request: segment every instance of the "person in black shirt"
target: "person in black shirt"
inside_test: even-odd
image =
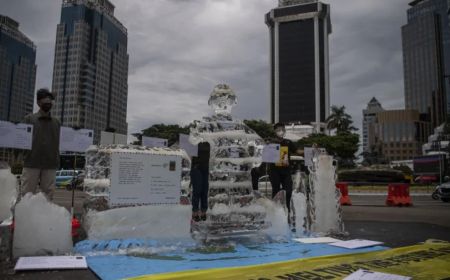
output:
[[[207,142],[202,142],[198,144],[198,156],[192,158],[192,164],[190,174],[191,182],[193,190],[192,195],[192,219],[197,222],[201,220],[204,221],[206,220],[206,212],[208,208],[208,200],[209,178],[209,170],[210,148],[210,144]]]
[[[274,125],[275,133],[277,137],[274,139],[270,139],[270,143],[275,144],[280,144],[280,161],[277,163],[273,163],[269,164],[269,179],[271,183],[272,187],[272,197],[273,199],[280,190],[282,186],[286,193],[286,204],[289,214],[290,212],[290,203],[292,195],[293,188],[292,173],[291,168],[292,164],[290,160],[290,156],[296,152],[296,147],[293,142],[289,140],[284,138],[286,132],[284,123],[278,123]]]

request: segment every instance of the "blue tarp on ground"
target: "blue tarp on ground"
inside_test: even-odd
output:
[[[84,241],[77,244],[74,250],[87,256],[88,265],[99,277],[106,280],[133,277],[144,275],[198,269],[219,268],[252,265],[320,256],[374,251],[388,249],[385,247],[379,246],[354,250],[345,249],[323,244],[304,244],[292,241],[287,242],[246,245],[224,246],[220,253],[199,252],[193,244],[185,245],[177,244],[165,245],[150,241],[130,240],[115,240],[100,242]],[[105,254],[104,248],[113,254]],[[117,251],[120,247],[123,251]]]

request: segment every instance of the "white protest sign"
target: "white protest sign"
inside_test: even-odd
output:
[[[278,144],[268,144],[263,147],[262,156],[262,161],[268,163],[276,163],[280,161],[280,145]]]
[[[181,188],[181,157],[174,155],[161,155],[145,154],[123,153],[113,153],[111,156],[111,171],[110,206],[127,205],[134,205],[143,204],[147,205],[162,204],[179,204]]]
[[[295,238],[293,239],[294,241],[306,244],[316,244],[329,243],[333,243],[341,241],[337,239],[329,237],[314,237],[312,238]]]
[[[313,166],[313,159],[319,155],[323,153],[326,153],[326,150],[323,148],[319,148],[305,147],[304,150],[304,155],[305,165],[310,167]]]
[[[60,136],[60,151],[73,152],[78,152],[83,153],[87,150],[89,146],[93,144],[93,134],[94,134],[93,130],[86,129],[82,129],[76,130],[72,128],[68,127],[61,127]]]
[[[390,274],[377,272],[360,269],[343,279],[346,280],[408,280],[412,279],[412,277]]]
[[[381,245],[384,243],[382,242],[368,240],[358,239],[354,239],[352,240],[342,241],[331,243],[329,245],[343,248],[350,249],[354,249],[370,247],[374,246]]]
[[[185,150],[188,155],[193,157],[197,157],[198,155],[198,147],[197,145],[193,145],[189,140],[189,135],[184,134],[180,134],[179,136],[179,140],[180,148]]]
[[[126,145],[127,143],[127,135],[115,133],[108,132],[102,131],[101,134],[100,141],[100,145],[106,145],[117,144]]]
[[[142,136],[142,144],[143,146],[152,147],[167,147],[168,145],[168,140],[166,139],[151,137]]]
[[[65,269],[88,269],[87,263],[85,257],[81,256],[46,256],[44,257],[20,257],[16,264],[15,269],[16,271],[21,270],[42,270]]]
[[[13,148],[18,149],[31,150],[32,146],[33,126],[29,124],[21,124],[23,123],[15,124],[10,122],[4,121],[0,121],[0,147],[5,148]]]

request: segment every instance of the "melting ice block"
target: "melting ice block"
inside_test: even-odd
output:
[[[63,207],[58,206],[48,201],[43,193],[39,193],[35,195],[28,193],[22,199],[15,207],[15,224],[13,248],[13,257],[45,255],[60,255],[70,253],[72,249],[71,224],[71,217],[69,212]]]
[[[190,232],[191,210],[191,206],[179,205],[151,205],[145,206],[117,208],[99,212],[91,211],[85,217],[86,221],[84,226],[90,240],[103,240],[133,238],[140,238],[156,240],[186,240],[191,238]]]
[[[312,231],[318,233],[342,233],[344,230],[341,214],[341,210],[339,201],[340,193],[335,187],[336,179],[336,167],[333,163],[333,157],[326,155],[321,155],[316,158],[315,157],[314,168],[310,174],[312,186],[312,191],[310,197],[311,208],[313,212],[312,226],[311,227]]]
[[[0,169],[0,223],[3,221],[8,219],[12,217],[11,207],[13,206],[16,200],[17,196],[17,181],[16,177],[12,174],[9,169]]]

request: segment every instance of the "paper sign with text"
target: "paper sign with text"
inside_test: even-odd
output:
[[[148,147],[167,147],[168,145],[168,140],[166,139],[151,137],[142,136],[142,145]]]
[[[32,148],[33,125],[20,123],[16,124],[10,122],[4,121],[0,121],[0,148],[13,148],[18,149],[31,150]]]
[[[68,127],[61,127],[60,136],[60,151],[65,152],[76,152],[83,153],[87,150],[89,146],[93,144],[93,138],[94,134],[93,130],[87,129],[80,129],[76,130],[72,128]]]

